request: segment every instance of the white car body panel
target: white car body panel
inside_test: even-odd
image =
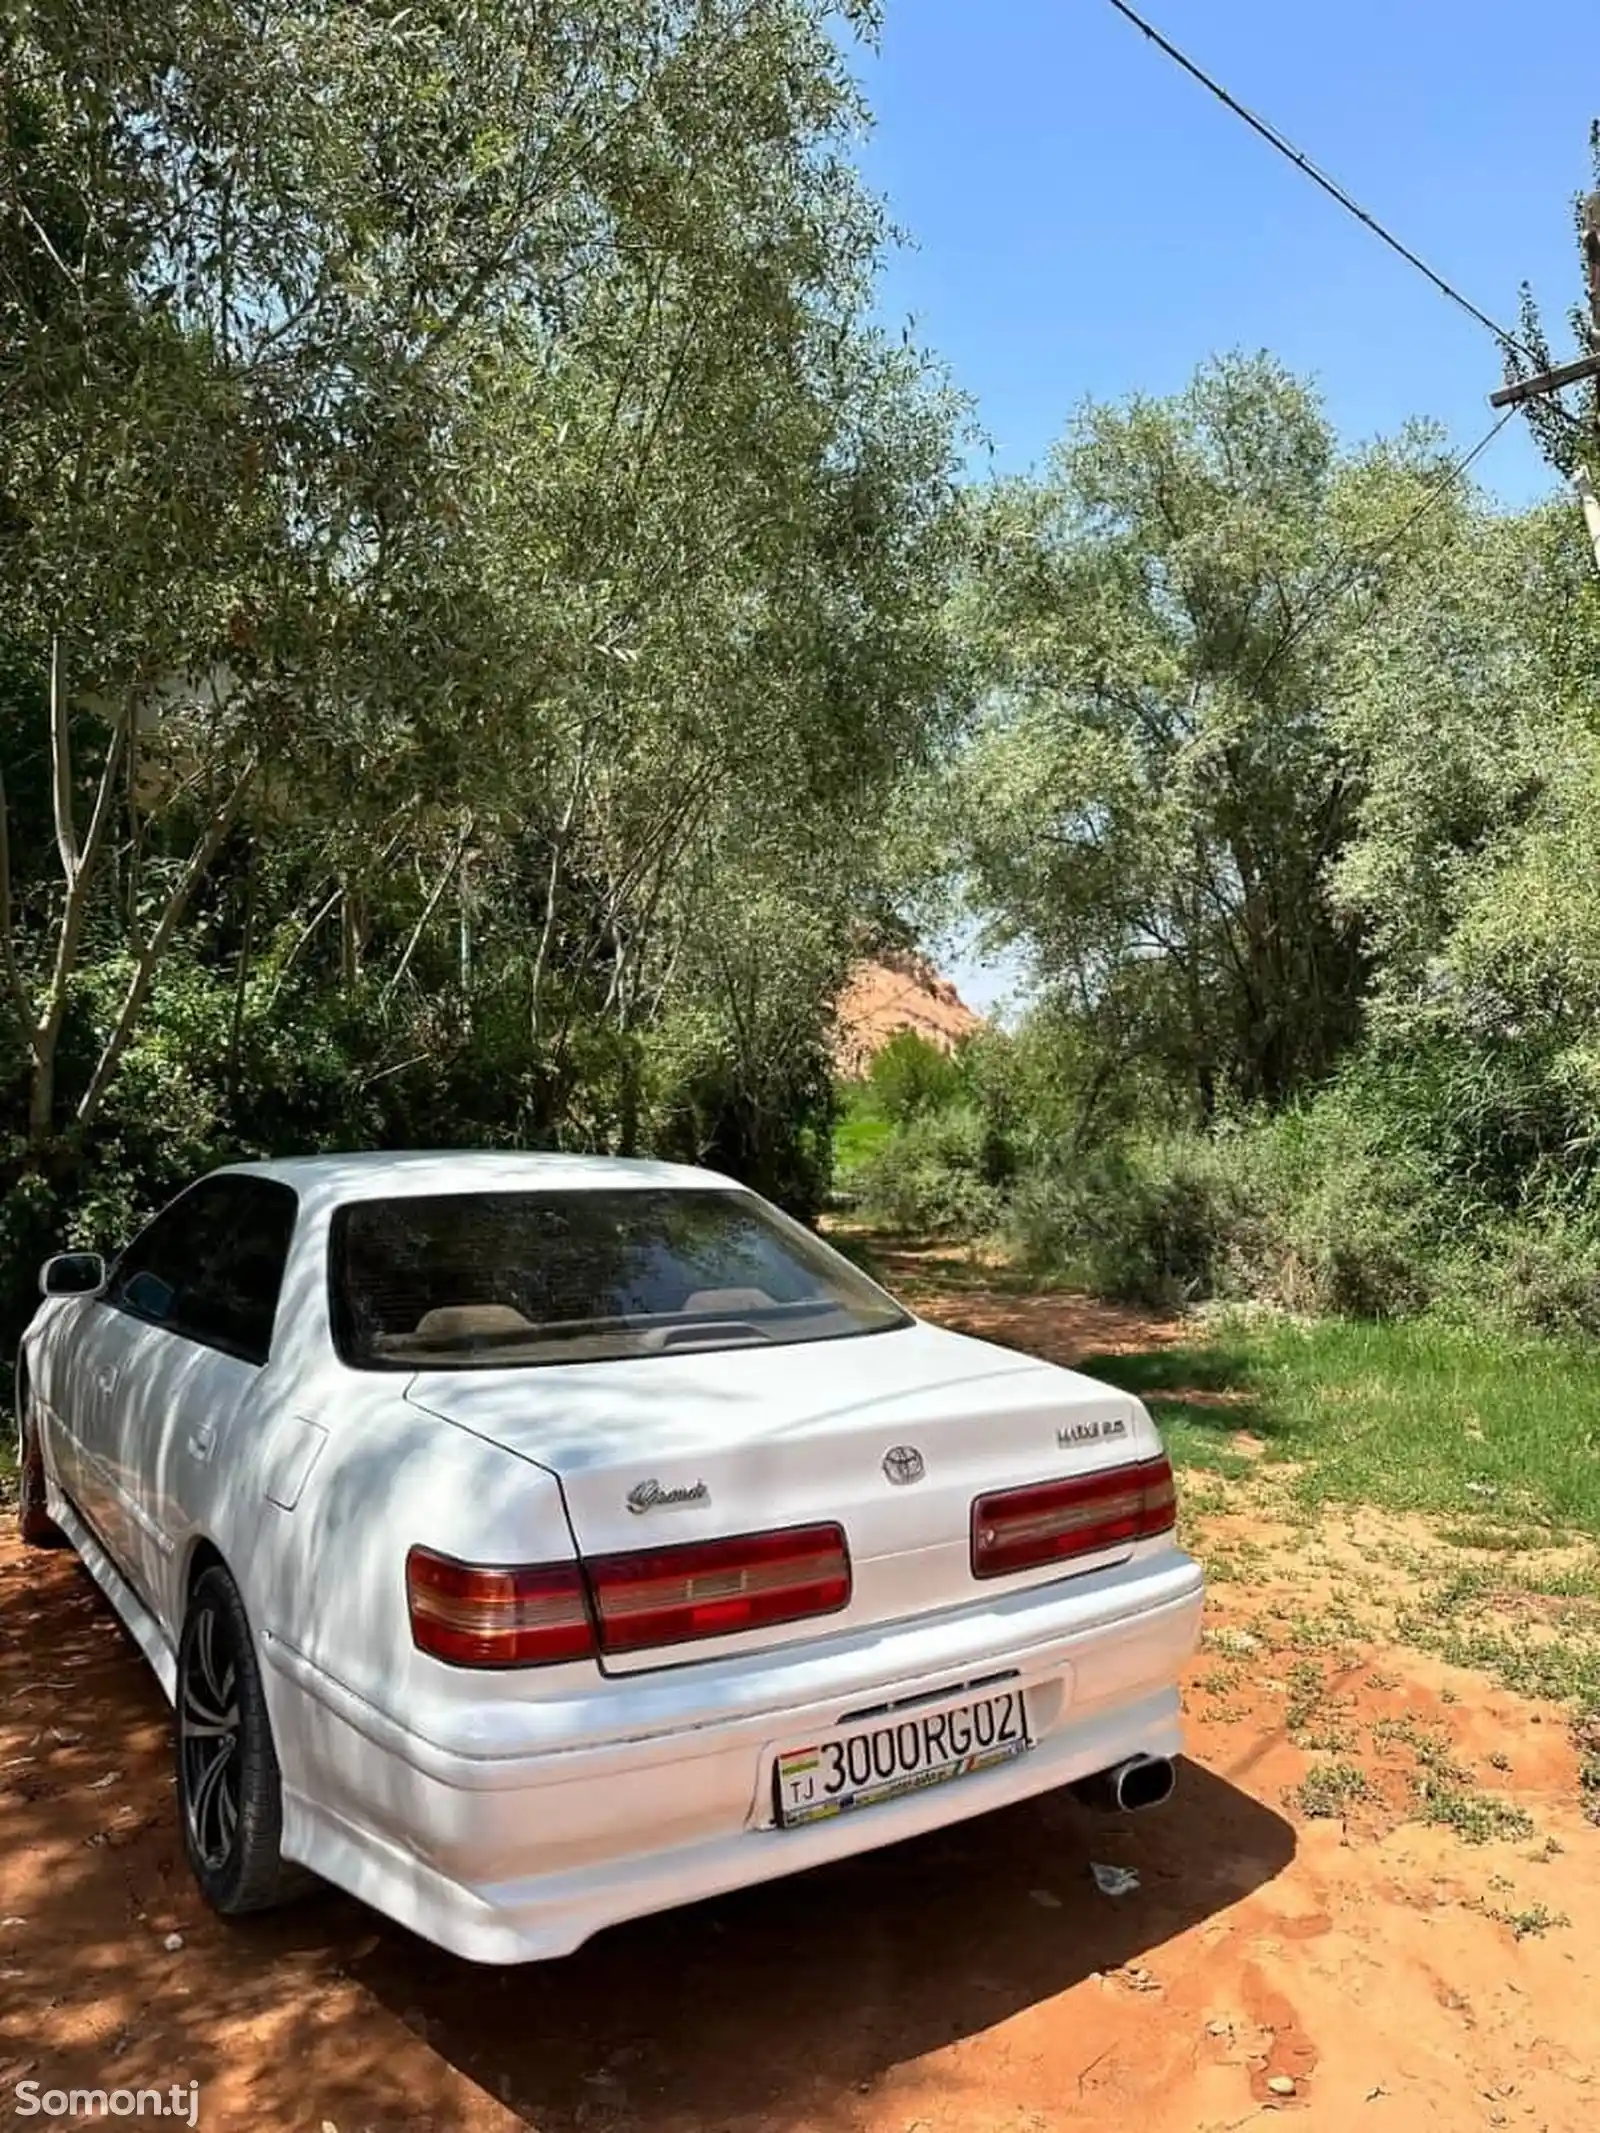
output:
[[[186,1595],[197,1563],[221,1557],[239,1586],[257,1641],[284,1790],[284,1853],[464,1957],[503,1962],[564,1954],[607,1924],[883,1844],[1098,1772],[1135,1755],[1173,1756],[1179,1748],[1178,1674],[1198,1635],[1202,1573],[1167,1535],[1062,1567],[981,1581],[971,1574],[969,1524],[976,1495],[1157,1456],[1160,1442],[1140,1402],[1080,1376],[922,1323],[840,1339],[517,1368],[393,1371],[348,1368],[332,1342],[327,1271],[331,1214],[348,1200],[443,1192],[733,1185],[692,1170],[579,1158],[432,1156],[305,1159],[242,1169],[290,1185],[300,1198],[268,1362],[260,1367],[130,1317],[99,1298],[48,1298],[25,1336],[24,1361],[40,1418],[50,1507],[146,1651],[169,1696]],[[448,1665],[415,1647],[407,1609],[405,1554],[414,1543],[469,1563],[545,1563],[818,1521],[845,1527],[853,1570],[849,1605],[829,1617],[593,1660],[491,1671]],[[773,1758],[891,1702],[934,1709],[997,1677],[1025,1692],[1033,1747],[1011,1762],[828,1821],[776,1827]],[[625,1499],[645,1479],[705,1497],[640,1514]],[[922,1453],[925,1478],[895,1487],[883,1459],[902,1444]]]
[[[1155,1456],[1160,1446],[1147,1418],[1131,1416],[1128,1397],[1059,1369],[924,1323],[882,1333],[808,1345],[705,1352],[531,1370],[422,1373],[410,1382],[407,1399],[516,1451],[557,1476],[577,1543],[585,1556],[760,1530],[781,1506],[783,1523],[840,1520],[849,1542],[855,1580],[842,1626],[897,1620],[971,1598],[970,1506],[983,1491],[1061,1477],[1103,1466],[1108,1441],[1123,1459]],[[618,1655],[601,1662],[611,1672],[641,1671],[816,1634],[816,1625],[802,1623],[671,1651]],[[628,1489],[643,1476],[670,1490],[705,1485],[709,1500],[637,1516],[627,1506]],[[886,1486],[884,1455],[903,1442],[917,1447],[926,1477],[914,1487]],[[1056,1433],[1077,1420],[1119,1433],[1063,1449]]]

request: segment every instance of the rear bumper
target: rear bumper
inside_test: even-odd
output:
[[[1177,1677],[1199,1634],[1202,1582],[1199,1566],[1171,1548],[1105,1573],[909,1624],[711,1666],[601,1683],[580,1698],[463,1708],[443,1738],[424,1736],[362,1701],[287,1648],[266,1640],[269,1692],[285,1781],[284,1851],[434,1941],[475,1961],[512,1962],[567,1954],[604,1926],[877,1847],[1075,1781],[1136,1753],[1175,1755],[1180,1745]],[[875,1701],[929,1696],[1002,1672],[1025,1692],[1034,1747],[1012,1763],[832,1821],[786,1830],[772,1826],[771,1760]]]

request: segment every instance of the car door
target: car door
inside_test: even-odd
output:
[[[104,1291],[89,1304],[73,1334],[69,1428],[75,1440],[69,1494],[124,1574],[138,1587],[142,1554],[132,1478],[126,1470],[123,1414],[160,1344],[160,1328],[178,1288],[194,1231],[197,1201],[204,1188],[191,1188],[150,1221],[113,1264]]]
[[[136,1558],[132,1573],[160,1622],[174,1635],[181,1615],[181,1574],[191,1533],[218,1531],[217,1499],[235,1480],[238,1433],[248,1420],[263,1369],[268,1363],[283,1276],[298,1211],[295,1192],[276,1180],[225,1173],[196,1188],[181,1260],[169,1268],[174,1292],[159,1324],[151,1324],[124,1373],[115,1421],[118,1471],[125,1477]]]

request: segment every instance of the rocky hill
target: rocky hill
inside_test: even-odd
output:
[[[908,952],[888,951],[878,958],[860,963],[852,973],[838,1004],[834,1053],[839,1074],[848,1080],[861,1077],[878,1051],[902,1030],[911,1030],[945,1052],[953,1051],[961,1041],[983,1026],[983,1018],[964,1004],[954,986],[923,958]]]

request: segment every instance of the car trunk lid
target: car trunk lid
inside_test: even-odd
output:
[[[838,1340],[659,1355],[580,1365],[422,1372],[407,1387],[411,1401],[536,1463],[558,1479],[578,1554],[588,1560],[797,1527],[842,1526],[853,1571],[848,1603],[831,1621],[850,1628],[905,1618],[985,1597],[997,1588],[972,1578],[970,1534],[973,1501],[984,1492],[1082,1474],[1152,1456],[1159,1448],[1142,1409],[1126,1396],[1068,1372],[916,1322],[888,1332]],[[816,1635],[815,1620],[782,1623],[672,1647],[607,1653],[601,1664],[617,1674]],[[1063,1574],[1060,1565],[999,1581],[999,1590]],[[1072,1564],[1074,1573],[1128,1550]]]

